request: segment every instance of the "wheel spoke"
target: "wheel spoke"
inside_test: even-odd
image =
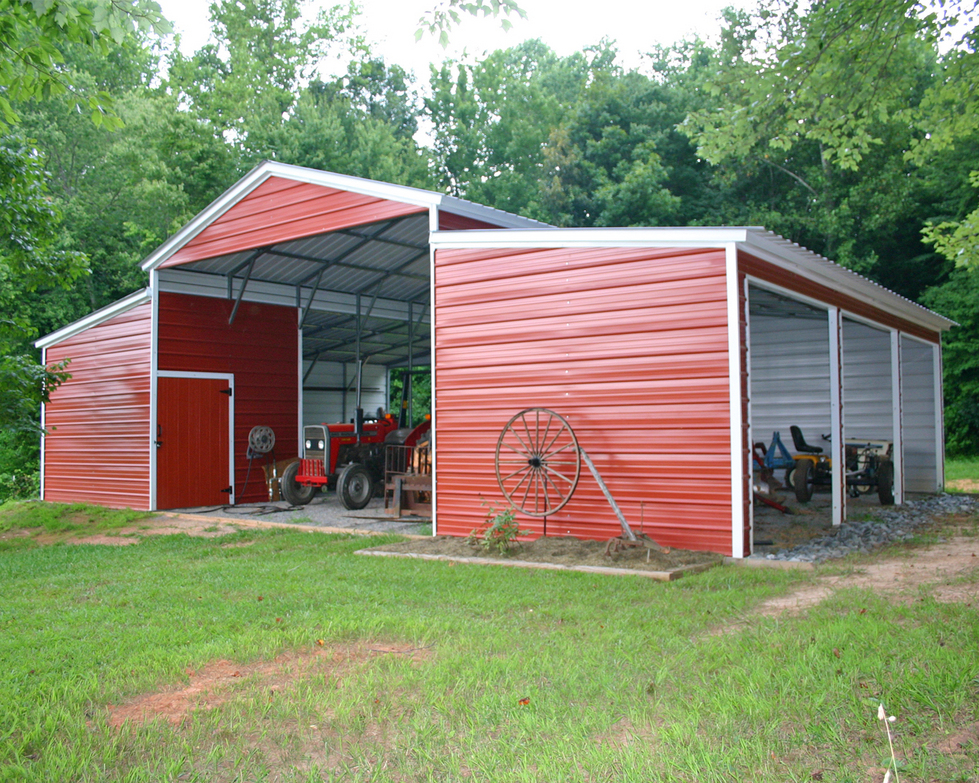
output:
[[[548,453],[550,449],[557,441],[566,429],[568,429],[566,425],[562,424],[561,429],[557,431],[557,432],[551,441],[542,449],[542,453]]]
[[[564,445],[552,451],[544,452],[544,457],[549,458],[550,456],[558,454],[565,451],[570,448],[575,448],[576,444],[573,442]]]
[[[522,451],[506,443],[501,443],[500,445],[518,454],[522,455],[525,459],[530,456],[531,452],[525,451],[527,450]]]
[[[554,415],[548,415],[547,425],[543,434],[540,439],[538,445],[547,442],[547,438],[554,420]],[[542,454],[547,449],[541,449]]]
[[[558,472],[554,470],[547,465],[543,465],[544,470],[553,475],[556,476],[569,484],[573,484],[573,479]]]
[[[524,494],[521,500],[520,506],[522,507],[526,504],[527,498],[529,495],[530,489],[533,482],[533,470],[527,474],[531,479],[527,484]]]
[[[531,469],[530,465],[525,465],[525,466],[511,473],[506,476],[502,477],[501,481],[506,481],[514,476]]]
[[[526,453],[530,454],[534,453],[534,449],[526,444],[522,439],[519,434],[516,432],[515,428],[511,426],[508,431],[512,433],[513,435],[524,449]]]
[[[549,483],[546,474],[542,470],[540,473],[545,502],[545,511],[552,507],[550,501],[548,490],[548,485]],[[558,494],[560,498],[560,493],[558,493]]]
[[[537,449],[537,445],[534,438],[529,429],[526,415],[522,415],[521,418],[527,437],[527,441],[532,452],[536,453]]]
[[[514,485],[512,490],[507,494],[508,497],[513,494],[517,492],[517,491],[527,478],[531,475],[529,471]]]

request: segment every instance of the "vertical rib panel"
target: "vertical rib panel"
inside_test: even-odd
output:
[[[233,324],[227,324],[234,302],[162,292],[159,296],[159,371],[233,373],[235,378],[235,402],[234,443],[236,492],[242,492],[247,474],[248,486],[244,496],[236,496],[237,502],[259,502],[268,499],[261,467],[266,458],[256,459],[248,476],[247,444],[249,431],[256,425],[270,426],[276,435],[275,455],[279,459],[298,455],[298,395],[297,316],[295,308],[242,302]]]
[[[439,533],[464,536],[486,518],[486,503],[504,502],[495,478],[494,455],[498,435],[511,416],[526,407],[549,407],[567,418],[630,522],[664,544],[731,553],[731,467],[725,263],[724,250],[591,248],[553,250],[437,251],[435,267],[435,325],[438,523]],[[602,539],[619,534],[619,523],[585,467],[571,502],[547,521],[547,534]],[[519,515],[520,527],[542,534],[542,520]]]
[[[146,303],[48,348],[45,356],[49,366],[70,358],[71,379],[54,391],[45,411],[45,423],[49,433],[45,438],[44,500],[59,502],[87,502],[110,507],[149,509],[149,465],[150,303]]]

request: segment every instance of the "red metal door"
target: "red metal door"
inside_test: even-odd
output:
[[[158,379],[157,478],[157,508],[164,509],[219,505],[230,503],[229,436],[230,385],[226,379],[162,377]]]

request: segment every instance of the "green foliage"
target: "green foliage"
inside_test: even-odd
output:
[[[40,489],[39,462],[39,439],[35,432],[4,430],[0,432],[0,504],[10,500],[38,498]]]
[[[515,543],[518,537],[530,535],[531,531],[519,529],[519,525],[515,520],[515,512],[511,507],[502,511],[492,507],[482,528],[473,529],[465,540],[471,545],[479,546],[488,551],[494,550],[501,555],[507,554]]]
[[[320,10],[311,22],[303,18],[304,0],[214,0],[210,6],[213,43],[209,43],[188,58],[175,51],[170,57],[169,87],[192,112],[205,119],[229,140],[241,157],[241,165],[246,167],[265,157],[274,157],[271,138],[295,108],[300,91],[314,76],[318,68],[327,57],[357,50],[359,42],[349,34],[354,8],[338,6]]]
[[[979,207],[960,220],[950,220],[927,226],[923,230],[925,241],[934,245],[940,253],[960,267],[979,269]],[[979,171],[972,171],[968,177],[972,187],[979,188]]]
[[[411,394],[411,408],[413,415],[410,426],[414,427],[422,423],[426,415],[430,415],[432,411],[431,398],[431,371],[426,368],[421,370],[416,370],[412,373]],[[397,417],[401,408],[404,379],[407,374],[407,370],[403,368],[393,368],[390,372],[390,389],[389,410]]]
[[[102,54],[107,54],[112,43],[119,44],[136,33],[152,30],[161,35],[171,31],[170,24],[161,16],[159,5],[149,0],[0,0],[0,134],[20,120],[13,103],[46,98],[55,95],[69,95],[78,111],[84,111],[95,126],[119,127],[119,123],[112,110],[112,97],[104,90],[81,90],[64,67],[63,43],[79,44]]]
[[[955,270],[946,283],[928,290],[922,298],[922,303],[959,323],[943,338],[943,355],[946,450],[951,455],[979,455],[979,275],[973,270]]]
[[[419,19],[419,27],[415,33],[415,41],[420,41],[426,33],[439,36],[440,43],[443,48],[447,46],[449,41],[449,33],[453,27],[461,22],[462,16],[460,12],[474,16],[499,17],[502,12],[501,28],[508,31],[513,25],[508,16],[513,15],[526,19],[526,13],[515,0],[441,0],[438,4]]]
[[[41,402],[46,401],[51,391],[67,378],[64,363],[48,368],[40,366],[29,342],[37,333],[24,297],[44,285],[67,287],[88,271],[84,255],[61,248],[60,213],[50,204],[45,184],[45,174],[35,153],[24,141],[11,137],[0,137],[0,314],[0,430],[40,432],[37,417]]]

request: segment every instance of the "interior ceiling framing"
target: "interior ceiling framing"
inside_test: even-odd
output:
[[[307,306],[317,290],[360,296],[361,310],[359,337],[360,357],[373,364],[391,366],[428,364],[430,355],[430,285],[429,214],[425,212],[205,259],[180,265],[182,271],[224,277],[231,298],[238,298],[250,283],[269,283],[294,287],[303,330],[303,358],[318,362],[355,362],[358,348],[358,321],[357,314],[330,312]],[[408,321],[382,317],[372,312],[376,299],[410,303],[412,326]]]

